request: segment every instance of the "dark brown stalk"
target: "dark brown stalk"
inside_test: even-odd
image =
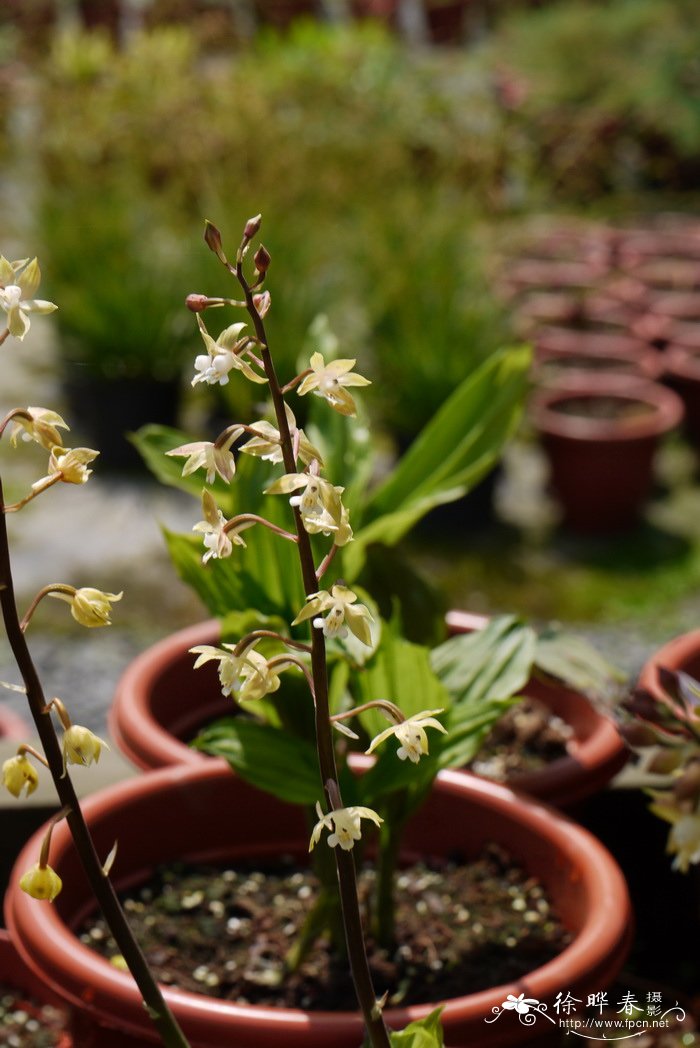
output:
[[[379,1009],[368,963],[361,920],[354,855],[336,848],[335,855],[348,954],[355,988],[372,1048],[390,1048],[389,1035]],[[331,807],[343,806],[340,795],[332,800],[325,784],[338,781],[330,719],[325,643],[322,631],[312,629],[312,671],[315,689],[316,740],[321,779]],[[244,277],[241,254],[235,267],[228,266],[239,281],[260,346],[266,376],[268,380],[279,432],[285,470],[288,474],[297,472],[292,440],[285,410],[285,402],[269,349],[264,324],[254,305],[252,290]],[[296,532],[304,588],[307,598],[318,591],[318,582],[310,538],[303,526],[301,515],[297,507],[293,507]]]
[[[69,775],[63,776],[63,759],[41,684],[20,625],[14,592],[2,487],[0,479],[0,605],[9,643],[25,686],[29,707],[40,739],[61,807],[68,809],[67,822],[90,887],[122,955],[138,986],[145,1004],[166,1048],[189,1048],[189,1044],[168,1007],[129,926],[111,881],[105,876]]]

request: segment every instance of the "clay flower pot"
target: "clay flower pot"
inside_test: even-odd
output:
[[[651,488],[654,455],[660,437],[678,425],[683,417],[683,404],[677,395],[657,384],[610,375],[589,377],[576,388],[540,390],[531,403],[530,414],[549,461],[552,491],[562,506],[564,524],[573,531],[588,534],[603,534],[624,531],[634,526]]]
[[[611,857],[594,837],[552,810],[514,795],[511,791],[461,773],[441,773],[423,809],[408,823],[404,855],[476,855],[486,843],[496,842],[542,882],[573,940],[556,958],[514,983],[447,1000],[442,1016],[448,1046],[455,1048],[469,1044],[507,1045],[542,1036],[542,1030],[524,1026],[509,1014],[487,1030],[483,1021],[513,993],[551,1003],[563,987],[579,998],[605,987],[619,971],[627,950],[631,915],[625,880]],[[106,854],[117,837],[120,851],[115,868],[116,886],[142,882],[155,865],[172,859],[230,863],[239,858],[308,854],[308,829],[303,812],[247,785],[216,761],[201,766],[168,768],[114,786],[90,797],[83,807],[99,853]],[[18,889],[19,873],[34,862],[41,840],[35,835],[18,859],[5,906],[7,924],[24,957],[38,975],[76,1008],[79,1048],[144,1048],[157,1042],[133,980],[83,945],[72,930],[89,911],[89,896],[66,825],[62,822],[54,830],[51,861],[65,886],[53,905],[37,903]],[[362,1021],[356,1012],[315,1012],[239,1005],[166,988],[165,994],[193,1048],[233,1045],[249,1048],[357,1048],[362,1040]],[[432,1004],[386,1011],[388,1025],[399,1028],[432,1010]]]
[[[664,693],[659,681],[658,674],[659,668],[684,672],[696,679],[700,679],[700,629],[691,631],[669,641],[651,656],[644,665],[639,677],[638,686],[649,692],[658,699],[662,698]]]
[[[0,739],[18,740],[17,741],[27,740],[32,731],[22,717],[11,710],[0,706]]]
[[[577,385],[589,375],[609,374],[630,376],[654,381],[660,378],[664,368],[659,352],[641,343],[631,354],[624,339],[618,347],[612,338],[608,349],[605,345],[593,347],[579,353],[555,347],[547,348],[541,344],[538,348],[535,370],[535,378],[539,384],[562,387],[573,381]]]
[[[232,701],[222,695],[214,662],[194,671],[190,648],[198,644],[219,644],[221,628],[216,620],[210,620],[175,633],[148,649],[131,663],[119,681],[110,713],[110,733],[120,750],[138,767],[148,770],[178,764],[199,767],[214,760],[224,764],[223,758],[213,758],[191,748],[187,743],[207,721],[233,713]],[[526,693],[539,699],[573,728],[574,735],[568,756],[552,762],[546,768],[509,779],[507,784],[560,807],[567,807],[584,799],[603,787],[624,763],[626,752],[613,725],[595,710],[585,697],[557,684],[532,681]],[[447,623],[451,633],[463,633],[484,626],[486,619],[459,611],[448,613]]]
[[[556,681],[532,678],[525,687],[522,694],[541,702],[573,729],[573,736],[567,747],[567,755],[551,761],[541,769],[509,776],[507,786],[560,808],[568,808],[590,797],[602,789],[627,761],[628,751],[611,719],[601,714],[585,696]],[[450,611],[446,617],[450,631],[455,634],[481,629],[488,620],[483,616],[460,611]]]
[[[700,447],[700,325],[696,328],[698,345],[694,348],[675,344],[669,345],[664,353],[665,379],[668,385],[680,396],[685,409],[684,430],[690,440],[696,447]]]
[[[0,983],[4,983],[14,989],[26,994],[32,999],[40,1002],[57,1006],[61,1004],[60,998],[49,989],[23,961],[7,931],[0,929]],[[55,1048],[73,1048],[74,1043],[72,1038],[67,1032],[60,1035],[55,1044]]]
[[[552,325],[538,329],[534,340],[537,357],[555,354],[562,356],[566,355],[599,357],[612,355],[623,356],[635,361],[642,355],[647,347],[641,339],[625,333],[623,329],[606,328],[602,325],[593,325],[587,329]]]

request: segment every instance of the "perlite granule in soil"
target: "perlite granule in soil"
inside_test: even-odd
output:
[[[150,882],[126,897],[125,906],[133,929],[161,983],[241,1003],[326,1010],[355,1010],[356,1000],[345,960],[334,958],[325,940],[319,940],[295,972],[285,971],[285,960],[316,897],[317,881],[312,872],[286,857],[273,865],[252,864],[220,868],[176,864],[160,868]],[[388,1006],[427,1003],[510,982],[557,956],[570,941],[570,933],[560,924],[540,883],[514,864],[500,848],[491,845],[479,859],[464,865],[458,861],[416,864],[400,870],[397,879],[397,946],[389,950],[377,950],[371,940],[367,944],[377,988],[389,990]],[[101,919],[95,919],[84,926],[80,940],[119,963],[118,951]],[[364,868],[359,879],[363,905],[375,871]]]
[[[32,1000],[24,993],[4,983],[0,983],[0,1044],[6,1048],[55,1048],[59,1045],[65,1045],[67,1017],[64,1011],[50,1005],[40,1004]]]

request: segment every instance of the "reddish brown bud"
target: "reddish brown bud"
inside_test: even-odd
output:
[[[188,295],[185,301],[188,309],[194,313],[200,312],[206,309],[210,300],[206,295],[202,294],[193,293]]]
[[[261,243],[254,257],[254,263],[258,272],[264,274],[267,270],[271,262],[271,256],[265,247]]]
[[[259,214],[247,220],[244,230],[244,237],[246,240],[250,240],[256,236],[261,227],[262,216]]]
[[[222,240],[220,232],[209,220],[205,220],[205,229],[204,238],[207,245],[217,256],[225,265],[227,260],[222,247]]]

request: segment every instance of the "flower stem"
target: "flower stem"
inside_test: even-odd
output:
[[[60,593],[72,598],[76,592],[75,587],[65,584],[56,583],[45,586],[35,596],[20,623],[20,629],[24,633],[35,611],[42,599],[52,593]]]
[[[15,503],[7,505],[3,503],[2,508],[3,515],[16,512],[20,510],[32,500],[63,478],[60,472],[49,477],[45,478],[43,483],[32,490],[27,496]]]
[[[137,984],[149,1013],[166,1048],[189,1048],[189,1044],[167,1005],[130,928],[112,883],[103,873],[102,867],[69,776],[63,776],[63,757],[50,715],[46,712],[46,702],[41,684],[20,625],[14,592],[5,513],[0,511],[0,605],[10,647],[25,685],[29,707],[42,745],[61,806],[69,810],[66,818],[78,854],[92,891],[113,936]],[[0,509],[4,508],[2,482],[0,478]]]
[[[354,985],[372,1048],[390,1048],[389,1035],[378,1007],[366,952],[360,912],[354,856],[350,853],[335,848],[339,888],[348,954]],[[311,658],[315,697],[316,742],[322,783],[338,783],[329,704],[325,642],[322,631],[311,629],[312,647]],[[282,450],[284,467],[287,473],[296,473],[294,448],[285,409],[285,402],[268,345],[264,324],[254,304],[252,291],[243,272],[241,250],[233,271],[243,291],[248,311],[261,347],[261,355],[273,403]],[[318,582],[310,538],[303,526],[301,515],[297,507],[293,507],[298,549],[304,588],[307,598],[317,592]],[[326,792],[332,807],[342,806],[331,801],[326,784]]]

